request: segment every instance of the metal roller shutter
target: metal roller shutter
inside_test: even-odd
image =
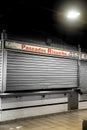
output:
[[[81,61],[80,64],[80,85],[81,89],[83,92],[87,92],[87,61]]]
[[[66,88],[77,87],[77,61],[75,60],[73,60],[61,58],[50,57],[37,55],[25,54],[18,52],[12,52],[8,51],[7,56],[7,89],[8,91],[23,90],[30,90],[39,89],[56,88]]]
[[[0,51],[0,92],[2,89],[2,51]]]

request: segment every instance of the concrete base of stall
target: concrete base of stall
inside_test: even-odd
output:
[[[25,96],[21,97],[17,97],[5,98],[1,98],[0,101],[1,105],[0,103],[0,122],[6,121],[13,120],[21,118],[25,118],[30,117],[43,115],[55,113],[61,112],[65,112],[69,110],[68,109],[67,97],[65,96],[59,98],[43,99],[39,99],[42,97],[35,96],[27,97],[29,96]]]
[[[0,98],[0,122],[12,120],[23,118],[26,118],[31,117],[44,115],[63,112],[68,112],[68,96],[63,94],[59,94],[61,95],[54,95],[54,96],[52,95],[43,97],[39,95],[40,96],[26,96],[10,97]],[[83,96],[79,95],[79,99],[78,110],[85,109],[87,109],[87,96],[81,95]]]
[[[31,108],[26,108],[22,109],[12,110],[1,111],[1,122],[4,121],[12,120],[21,118],[25,118],[30,117],[43,115],[55,113],[67,111],[67,104],[63,104],[65,105],[61,105],[47,106],[43,107]]]
[[[79,109],[87,109],[87,94],[82,94],[84,95],[79,95]]]

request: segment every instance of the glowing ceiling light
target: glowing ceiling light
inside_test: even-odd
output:
[[[77,19],[79,17],[80,13],[76,11],[69,11],[66,16],[68,16],[66,17],[72,20]]]

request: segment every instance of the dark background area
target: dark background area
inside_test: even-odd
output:
[[[6,30],[8,34],[19,35],[23,37],[30,37],[30,35],[36,36],[37,35],[41,35],[49,37],[49,36],[53,36],[59,38],[60,38],[65,42],[72,45],[76,45],[80,44],[82,48],[87,49],[87,44],[86,46],[87,40],[87,1],[85,0],[6,0],[8,1],[3,0],[0,4],[0,30],[1,32],[4,28]],[[81,11],[81,16],[80,20],[75,22],[71,22],[66,19],[64,15],[65,12],[68,7],[72,7],[76,8]]]

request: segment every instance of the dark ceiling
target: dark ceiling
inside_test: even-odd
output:
[[[86,0],[6,0],[8,1],[3,0],[0,4],[0,29],[2,32],[2,29],[6,29],[8,33],[11,33],[16,35],[29,36],[30,34],[34,35],[38,34],[43,35],[54,36],[60,38],[66,42],[70,44],[75,44],[73,45],[79,44],[82,46],[80,47],[86,48],[87,36],[87,25],[86,21],[87,21],[86,15],[87,11],[86,12],[87,4]],[[77,21],[77,23],[69,23],[64,17],[64,12],[68,7],[69,6],[74,7],[79,9],[81,12],[81,17],[80,21]]]

